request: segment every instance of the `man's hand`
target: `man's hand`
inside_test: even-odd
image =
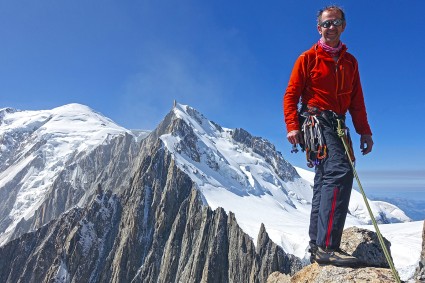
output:
[[[293,130],[289,132],[288,131],[287,137],[288,141],[292,144],[298,144],[303,143],[301,131],[297,130]]]
[[[371,135],[361,135],[360,140],[360,146],[362,154],[365,155],[371,152],[372,151],[373,143],[374,145],[373,140]],[[366,148],[365,146],[366,144]]]

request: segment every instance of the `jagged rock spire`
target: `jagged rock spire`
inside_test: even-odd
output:
[[[416,270],[416,272],[415,279],[419,281],[420,282],[424,282],[421,280],[425,280],[425,221],[424,223],[423,229],[422,244],[422,249],[419,265]]]

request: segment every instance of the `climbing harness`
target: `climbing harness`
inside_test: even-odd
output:
[[[320,164],[327,156],[327,147],[325,139],[322,133],[323,129],[323,125],[322,122],[326,122],[330,127],[337,128],[336,121],[337,118],[345,119],[345,116],[338,115],[332,111],[322,111],[315,107],[307,106],[302,106],[300,113],[300,119],[301,129],[303,136],[304,143],[299,145],[306,154],[307,166],[311,168]],[[347,141],[352,149],[352,144],[348,128],[344,124],[344,128],[347,137]],[[294,145],[291,152],[299,152]],[[354,163],[355,159],[353,154],[350,154],[350,158]]]
[[[384,254],[391,269],[396,282],[400,283],[401,282],[398,274],[388,250],[384,242],[383,238],[368,202],[366,195],[361,184],[357,173],[355,169],[354,162],[349,158],[348,158],[352,167],[354,175],[357,181],[360,191],[362,195],[368,211],[375,229],[380,243],[383,250]],[[350,156],[352,156],[352,148],[350,148],[348,143],[347,138],[346,132],[343,126],[344,121],[337,119],[338,126],[337,129],[337,134],[341,139],[343,143],[346,153]]]

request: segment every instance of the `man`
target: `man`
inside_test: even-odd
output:
[[[320,35],[320,40],[298,58],[294,66],[284,97],[284,113],[287,130],[287,139],[292,145],[301,144],[304,148],[309,141],[324,143],[307,149],[307,155],[313,156],[314,161],[308,157],[311,166],[315,165],[315,174],[309,232],[310,242],[311,262],[315,261],[321,264],[330,264],[338,266],[356,266],[360,263],[356,258],[340,250],[340,242],[348,209],[353,181],[353,172],[342,142],[336,131],[337,119],[344,122],[346,111],[350,112],[356,132],[360,135],[360,145],[363,156],[372,150],[373,143],[371,130],[368,122],[357,62],[353,55],[349,54],[345,45],[339,40],[346,27],[345,13],[339,6],[329,6],[319,11],[317,19],[317,29]],[[315,128],[307,133],[300,130],[299,112],[303,113]],[[304,134],[316,133],[313,137],[304,143]],[[298,104],[301,99],[301,108],[298,112]]]

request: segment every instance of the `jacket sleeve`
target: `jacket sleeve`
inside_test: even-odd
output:
[[[365,134],[372,135],[371,129],[368,122],[367,115],[361,83],[359,74],[357,61],[354,58],[355,62],[355,70],[353,84],[353,90],[351,99],[351,103],[349,108],[349,112],[352,118],[355,129],[357,133],[361,135]]]
[[[307,70],[307,54],[301,54],[296,61],[292,71],[286,91],[283,98],[283,106],[285,123],[286,123],[287,132],[294,130],[299,130],[298,111],[297,107],[302,93],[304,89],[306,81],[308,71]]]

